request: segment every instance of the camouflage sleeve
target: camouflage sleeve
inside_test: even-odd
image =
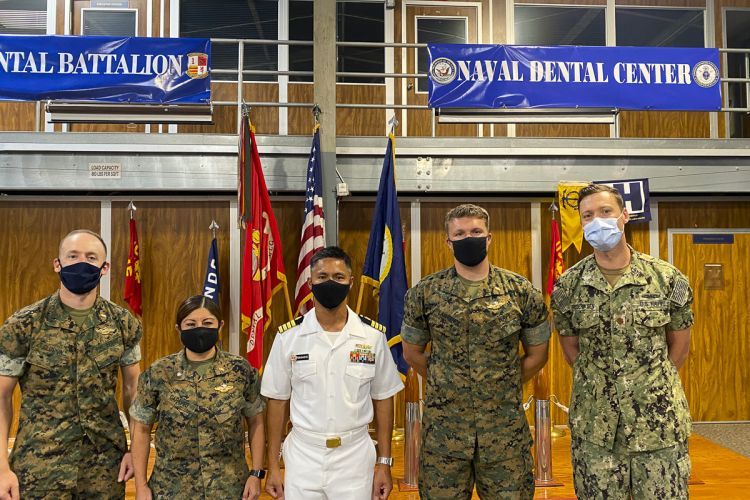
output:
[[[558,284],[555,287],[551,296],[551,307],[553,318],[553,328],[562,336],[578,336],[577,332],[573,329],[571,321],[569,292],[563,287]]]
[[[132,418],[146,425],[151,425],[156,421],[157,409],[159,402],[158,392],[152,387],[151,378],[151,369],[149,369],[140,374],[138,384],[136,397],[129,409],[129,413]]]
[[[686,329],[692,326],[694,322],[693,313],[691,307],[693,300],[693,292],[686,277],[681,272],[677,271],[672,282],[672,289],[670,295],[670,311],[671,319],[668,329],[671,331],[677,331]]]
[[[120,366],[127,366],[141,361],[140,341],[143,333],[141,321],[127,310],[123,322],[125,330],[123,333],[124,345],[124,352],[120,359]]]
[[[0,375],[10,377],[19,377],[23,372],[29,347],[29,335],[33,326],[33,315],[24,310],[16,313],[6,320],[4,324],[0,326]]]
[[[521,335],[521,339],[524,345],[535,345],[542,344],[548,341],[550,336],[550,330],[548,320],[548,311],[541,291],[533,287],[531,283],[526,280],[525,285],[526,298],[521,323],[522,328]]]
[[[245,361],[247,373],[247,379],[244,391],[244,399],[245,403],[242,412],[245,417],[250,418],[263,412],[265,408],[265,403],[260,394],[260,387],[258,371],[252,367]]]
[[[431,338],[426,318],[424,315],[424,287],[419,285],[408,289],[405,297],[403,322],[401,329],[401,336],[403,341],[413,344],[423,346],[430,342]]]

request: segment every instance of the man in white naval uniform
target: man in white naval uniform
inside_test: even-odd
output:
[[[275,338],[262,379],[261,394],[267,398],[268,444],[268,474],[265,490],[274,498],[314,500],[356,500],[387,499],[392,487],[391,470],[391,437],[393,421],[393,396],[404,387],[387,344],[383,326],[371,320],[357,315],[345,303],[352,284],[351,259],[339,247],[326,247],[312,256],[310,281],[315,307],[302,317],[283,325]],[[286,472],[283,482],[279,464],[286,400],[290,400],[290,413],[293,429],[284,442],[283,453]],[[377,432],[377,454],[368,433],[368,426],[374,415]]]

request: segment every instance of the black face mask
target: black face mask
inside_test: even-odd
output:
[[[474,267],[483,261],[487,255],[487,236],[482,237],[468,237],[457,240],[451,240],[454,256],[460,263],[468,267]]]
[[[86,262],[81,262],[62,267],[59,273],[60,279],[66,289],[75,294],[82,295],[87,293],[96,288],[100,280],[103,267],[98,267]]]
[[[346,298],[350,289],[350,284],[342,284],[332,280],[330,280],[316,284],[312,284],[311,288],[314,296],[318,303],[328,309],[333,309],[340,305]]]
[[[186,348],[195,353],[202,353],[206,352],[215,346],[218,340],[218,335],[219,329],[217,328],[197,327],[180,331],[181,341]]]

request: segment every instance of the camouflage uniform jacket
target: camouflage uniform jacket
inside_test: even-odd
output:
[[[552,295],[552,306],[556,328],[561,336],[578,336],[580,352],[573,366],[573,387],[569,417],[572,436],[612,449],[618,424],[623,427],[624,447],[632,451],[650,451],[686,442],[690,432],[689,410],[676,368],[669,359],[666,332],[687,329],[693,324],[692,293],[686,277],[671,265],[659,259],[635,251],[631,248],[632,257],[629,271],[620,278],[615,287],[610,287],[597,265],[593,255],[585,258],[567,271],[559,280]]]
[[[524,277],[491,265],[489,275],[473,300],[467,299],[467,292],[454,267],[429,275],[406,293],[402,340],[417,345],[432,343],[429,359],[424,419],[424,449],[436,454],[471,460],[477,445],[480,456],[495,461],[529,452],[531,437],[522,406],[521,363],[519,353],[519,340],[532,345],[544,343],[550,338],[546,307],[541,293]]]
[[[264,404],[259,394],[259,376],[244,358],[219,350],[208,374],[202,378],[189,366],[183,350],[157,361],[140,376],[136,400],[130,410],[131,417],[148,425],[158,422],[155,440],[157,456],[149,483],[155,498],[226,499],[240,499],[249,473],[245,457],[243,417],[253,417],[264,410]]]
[[[0,375],[19,378],[22,397],[18,431],[9,463],[23,485],[40,489],[61,489],[75,487],[79,464],[82,460],[80,443],[86,436],[100,452],[114,448],[124,453],[127,447],[115,396],[118,368],[140,361],[139,343],[142,335],[141,323],[127,310],[100,297],[96,299],[91,313],[80,328],[63,308],[58,293],[14,313],[0,328]]]

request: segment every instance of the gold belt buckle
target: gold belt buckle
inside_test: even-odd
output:
[[[331,438],[327,438],[326,441],[326,447],[329,448],[336,448],[340,446],[341,446],[341,438],[339,437],[335,437]]]

